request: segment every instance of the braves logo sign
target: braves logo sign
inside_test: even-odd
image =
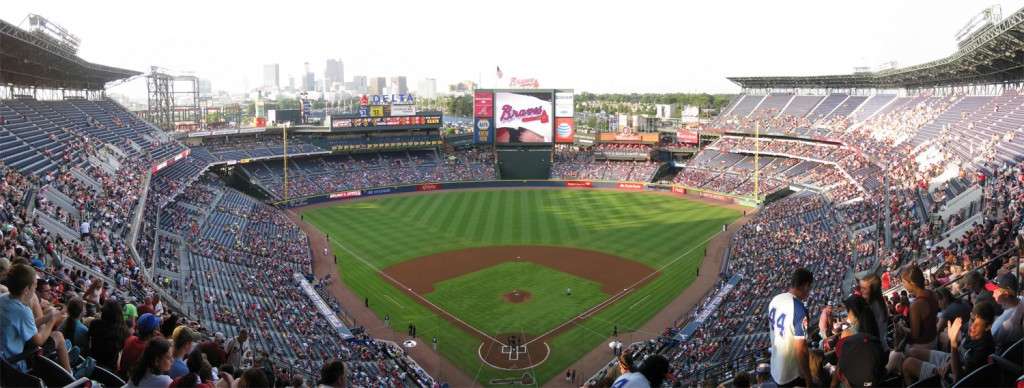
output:
[[[502,106],[502,113],[500,119],[503,122],[518,120],[523,122],[538,121],[542,123],[549,123],[549,117],[547,111],[541,106],[518,110],[514,110],[512,106],[507,104]]]

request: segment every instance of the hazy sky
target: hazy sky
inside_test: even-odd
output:
[[[28,13],[36,13],[62,25],[83,39],[79,55],[92,62],[147,72],[152,64],[177,72],[189,71],[212,81],[214,89],[235,92],[261,84],[261,65],[280,62],[284,86],[290,74],[298,77],[306,60],[319,79],[328,57],[344,60],[346,80],[355,75],[379,76],[408,75],[411,89],[424,77],[437,78],[439,90],[458,80],[482,80],[485,86],[495,86],[495,67],[500,65],[506,77],[536,77],[543,86],[598,92],[735,92],[739,90],[725,76],[847,74],[856,66],[877,66],[892,59],[905,66],[937,59],[955,51],[954,34],[973,16],[989,5],[1000,4],[1005,17],[1024,6],[1024,0],[994,1],[953,0],[949,1],[646,1],[376,1],[100,1],[1,0],[0,18],[19,25]]]

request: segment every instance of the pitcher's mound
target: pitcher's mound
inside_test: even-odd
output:
[[[533,296],[529,292],[522,290],[511,292],[503,295],[506,302],[515,304],[522,303],[530,299]]]

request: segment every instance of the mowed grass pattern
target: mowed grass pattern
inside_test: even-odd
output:
[[[434,291],[424,295],[428,300],[463,320],[472,326],[492,336],[501,334],[524,333],[531,335],[539,335],[565,322],[608,298],[601,290],[600,284],[540,265],[528,262],[508,262],[437,283]],[[504,296],[514,290],[522,290],[531,293],[530,299],[516,304],[507,302]],[[566,295],[566,288],[571,289],[571,295]]]
[[[616,326],[621,334],[636,330],[651,318],[693,281],[707,241],[721,230],[721,226],[740,217],[739,211],[670,196],[641,193],[568,189],[564,190],[524,190],[456,191],[406,196],[388,197],[321,208],[304,212],[304,218],[329,235],[343,280],[349,288],[371,300],[370,308],[380,316],[390,315],[392,326],[401,329],[414,322],[423,338],[439,337],[438,349],[446,357],[480,382],[518,375],[485,367],[476,354],[479,340],[437,316],[378,275],[377,270],[427,254],[474,247],[501,245],[548,245],[584,248],[601,251],[637,261],[663,271],[653,281],[550,342],[552,353],[547,361],[534,370],[538,382],[545,382],[609,337]],[[650,338],[659,333],[636,333],[634,340]],[[364,306],[345,306],[350,309],[358,309]]]

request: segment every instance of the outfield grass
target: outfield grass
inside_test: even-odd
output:
[[[590,190],[498,190],[494,191],[456,191],[397,197],[388,197],[321,208],[304,212],[304,218],[329,235],[343,281],[356,293],[371,298],[371,309],[380,316],[390,315],[395,328],[414,322],[423,338],[439,337],[438,349],[446,357],[480,382],[520,374],[504,372],[484,366],[477,356],[478,340],[437,316],[378,275],[377,270],[424,255],[473,247],[504,245],[549,245],[591,249],[637,261],[662,271],[661,275],[621,300],[551,341],[551,353],[547,361],[534,370],[538,383],[545,382],[606,339],[616,326],[621,334],[638,329],[684,290],[694,279],[707,241],[721,230],[721,224],[732,222],[741,215],[738,211],[664,195]],[[659,333],[636,333],[636,339],[651,338]]]
[[[428,300],[480,330],[493,336],[515,332],[533,335],[540,335],[607,299],[608,295],[602,292],[600,284],[540,265],[528,262],[508,262],[437,283],[434,291],[425,295]],[[531,295],[530,299],[518,304],[508,303],[503,296],[515,290],[528,291]],[[571,288],[572,295],[566,295],[566,288]]]

